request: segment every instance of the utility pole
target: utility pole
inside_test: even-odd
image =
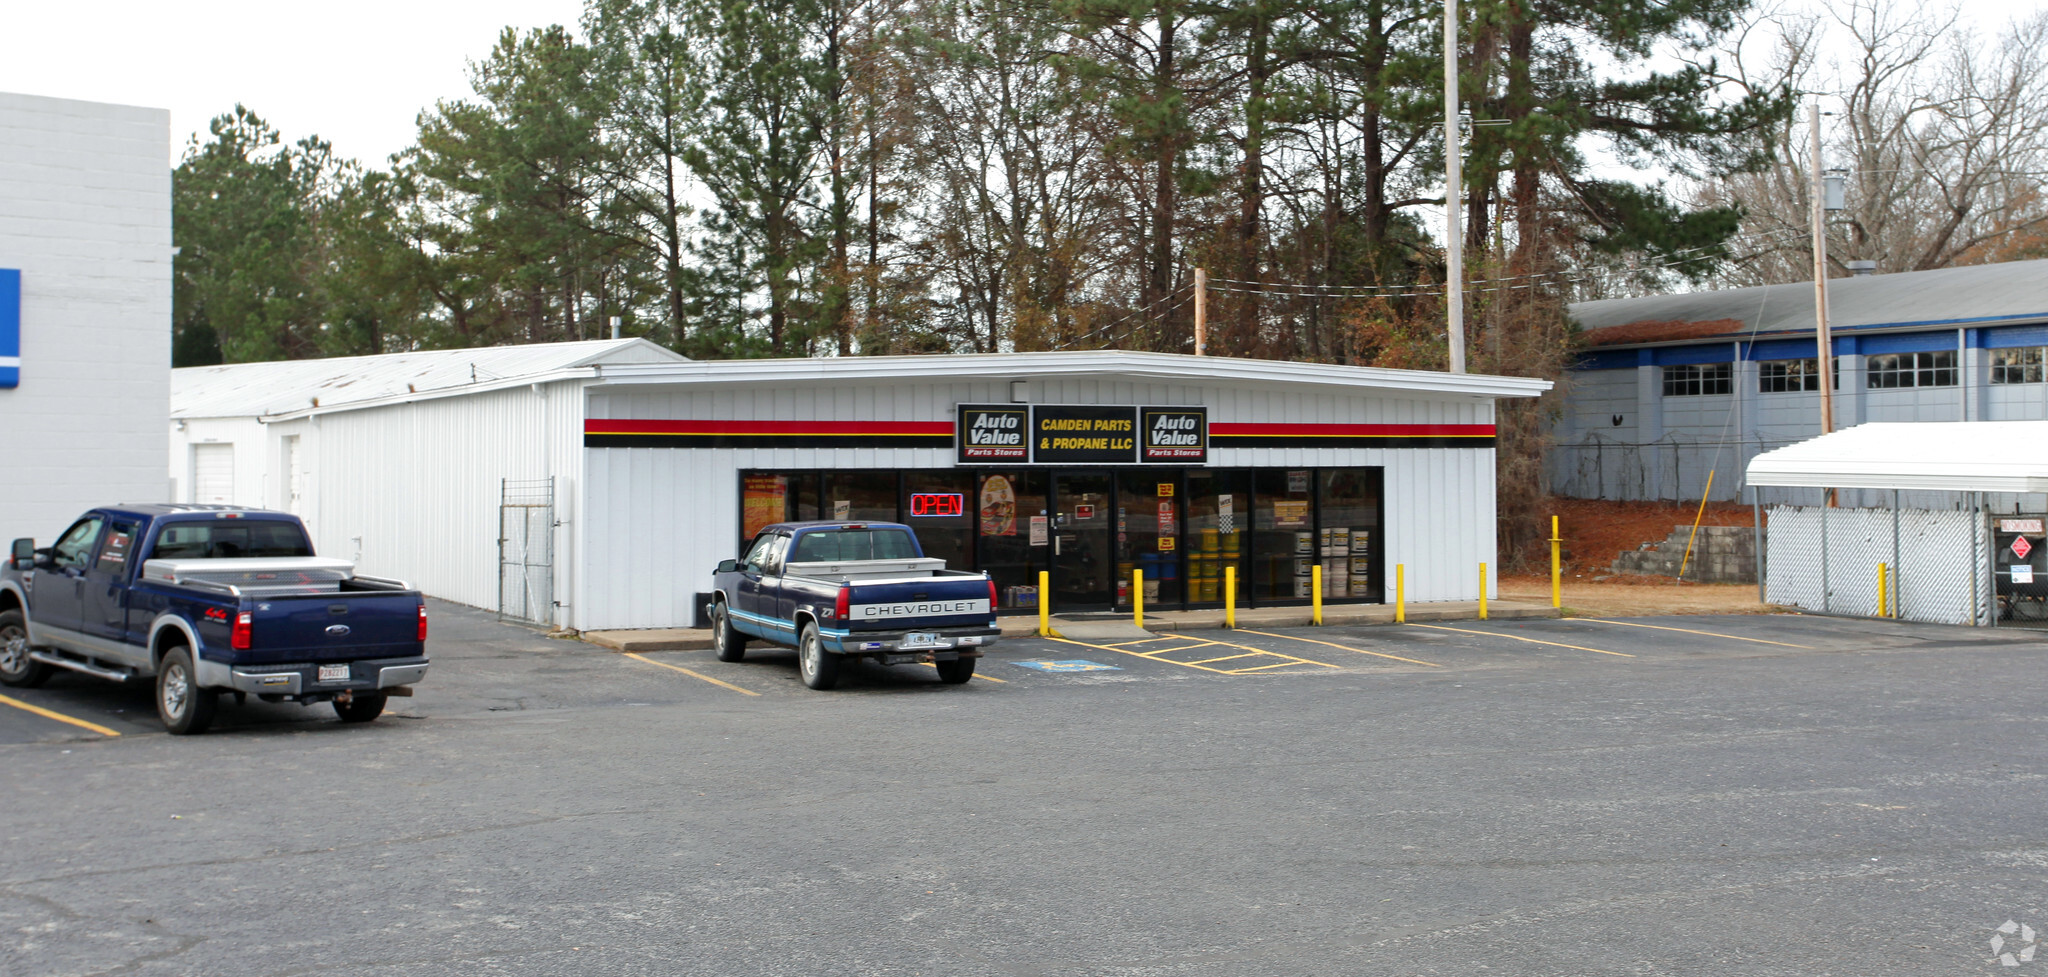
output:
[[[1819,379],[1821,398],[1821,434],[1834,432],[1834,419],[1832,407],[1832,390],[1835,376],[1829,318],[1825,229],[1825,213],[1821,112],[1817,101],[1809,106],[1812,157],[1811,216],[1813,245],[1814,277]]]
[[[1206,306],[1207,277],[1205,268],[1197,267],[1194,271],[1194,308],[1195,356],[1206,356],[1207,339]]]
[[[1458,109],[1457,0],[1445,0],[1443,42],[1444,52],[1444,132],[1446,159],[1445,244],[1447,262],[1446,293],[1450,373],[1466,373],[1462,289],[1463,271],[1460,202],[1462,195],[1462,167]]]

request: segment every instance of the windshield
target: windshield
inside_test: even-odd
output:
[[[798,563],[822,563],[873,560],[901,560],[918,558],[918,550],[908,531],[903,529],[846,529],[808,532],[798,538],[793,556],[787,562]]]
[[[179,522],[162,527],[151,555],[151,559],[221,559],[263,557],[304,557],[314,555],[306,536],[297,523],[281,521],[224,520],[216,522]]]

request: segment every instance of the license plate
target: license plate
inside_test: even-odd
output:
[[[899,648],[909,649],[916,648],[940,648],[949,646],[939,634],[919,632],[906,633],[904,638],[899,644]]]
[[[350,677],[350,666],[346,664],[318,665],[318,681],[324,682],[339,681],[347,681]]]

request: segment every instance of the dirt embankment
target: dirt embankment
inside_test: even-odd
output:
[[[1702,516],[1697,503],[1625,502],[1553,498],[1549,508],[1559,519],[1564,606],[1571,612],[1596,616],[1621,615],[1768,613],[1774,609],[1760,602],[1755,585],[1679,583],[1666,578],[1612,575],[1610,568],[1618,554],[1646,543],[1661,541],[1678,525],[1691,525],[1698,514],[1702,525],[1753,526],[1754,514],[1748,506],[1709,503]],[[1546,604],[1551,602],[1548,541],[1517,554],[1522,558],[1513,573],[1501,575],[1500,590],[1504,599]]]

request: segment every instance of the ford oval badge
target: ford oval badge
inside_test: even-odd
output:
[[[343,624],[335,624],[328,626],[325,630],[329,635],[338,636],[347,636],[351,631],[350,626]]]

